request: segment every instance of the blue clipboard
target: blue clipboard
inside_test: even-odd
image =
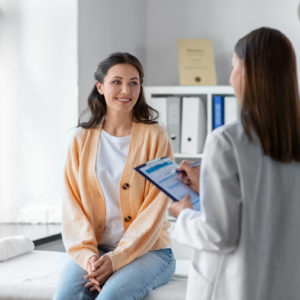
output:
[[[147,162],[134,168],[138,172],[169,197],[174,201],[178,201],[185,197],[189,193],[191,197],[191,202],[194,210],[200,210],[200,202],[199,195],[194,192],[190,187],[183,183],[183,182],[179,176],[175,171],[177,169],[178,165],[168,157],[164,157],[160,158],[154,159]]]

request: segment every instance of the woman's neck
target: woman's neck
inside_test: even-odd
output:
[[[133,118],[131,114],[115,114],[109,113],[111,114],[107,114],[103,124],[103,129],[110,134],[110,135],[119,137],[126,136],[130,135],[131,133]]]

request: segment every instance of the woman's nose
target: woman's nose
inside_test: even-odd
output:
[[[125,95],[126,94],[130,92],[130,86],[127,84],[123,84],[122,87],[122,91]]]

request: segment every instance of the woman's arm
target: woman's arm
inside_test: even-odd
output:
[[[64,176],[65,176],[63,205],[62,216],[62,233],[64,244],[69,254],[83,269],[87,270],[88,260],[91,256],[98,256],[97,242],[96,239],[95,234],[81,200],[79,179],[80,153],[81,147],[76,135],[70,144],[67,156]]]
[[[218,132],[218,134],[213,133],[208,137],[204,152],[201,168],[200,190],[201,212],[185,209],[179,214],[173,235],[173,238],[180,242],[199,250],[229,252],[236,248],[240,236],[241,200],[241,189],[239,180],[237,160],[230,138],[223,132]]]

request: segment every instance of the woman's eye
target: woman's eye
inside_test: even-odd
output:
[[[111,83],[118,85],[120,84],[120,81],[118,80],[116,80]]]
[[[133,81],[132,83],[131,81],[131,86],[137,86],[138,84],[138,82]]]

